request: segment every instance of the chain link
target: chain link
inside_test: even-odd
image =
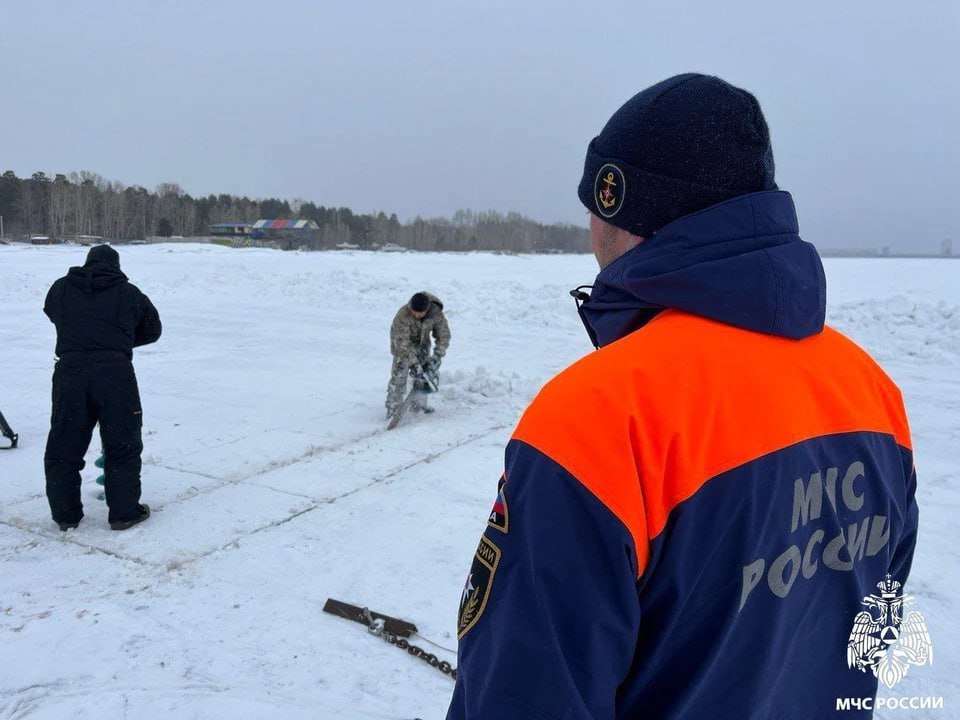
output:
[[[368,608],[363,608],[363,617],[368,627],[368,632],[399,648],[407,651],[407,653],[422,660],[455,680],[457,676],[457,669],[451,666],[450,662],[442,661],[434,654],[427,652],[418,646],[411,644],[408,640],[386,630],[384,620],[373,618]]]

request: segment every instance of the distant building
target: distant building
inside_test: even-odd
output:
[[[316,246],[319,241],[320,229],[317,223],[312,220],[276,220],[262,219],[254,223],[251,229],[249,237],[256,240],[265,240],[282,247],[293,248],[312,245]]]
[[[952,238],[945,238],[942,242],[941,251],[941,255],[947,257],[952,257]]]
[[[252,226],[248,223],[231,223],[226,222],[214,224],[209,226],[209,232],[211,236],[222,237],[242,237],[250,234]]]

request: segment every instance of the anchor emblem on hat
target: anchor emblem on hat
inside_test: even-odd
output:
[[[621,208],[626,184],[623,171],[615,165],[608,163],[601,168],[596,177],[595,184],[596,200],[598,204],[598,209],[601,215],[608,218],[617,214]]]
[[[599,197],[600,202],[606,210],[616,204],[616,197],[614,193],[614,189],[617,184],[613,172],[608,172],[605,178],[603,178],[604,187],[600,190]]]

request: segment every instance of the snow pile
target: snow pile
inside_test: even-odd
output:
[[[440,394],[443,399],[469,406],[483,404],[492,400],[499,402],[516,397],[519,391],[515,386],[521,385],[520,375],[513,373],[508,374],[500,371],[491,372],[484,366],[478,366],[473,372],[455,371],[451,373],[441,373],[441,389]],[[526,393],[520,393],[520,397],[514,404],[525,403],[528,397]]]
[[[868,340],[872,354],[879,362],[896,361],[908,356],[927,362],[955,364],[960,358],[960,306],[943,300],[936,303],[914,301],[903,295],[897,295],[889,298],[842,304],[832,309],[828,317],[829,322],[855,339],[862,335]]]

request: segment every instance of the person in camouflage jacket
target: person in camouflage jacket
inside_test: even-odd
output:
[[[414,294],[409,301],[398,310],[391,325],[390,342],[393,359],[391,377],[388,385],[386,402],[387,416],[391,418],[407,392],[407,379],[420,371],[422,365],[434,371],[438,369],[442,358],[446,353],[451,337],[449,326],[443,312],[443,303],[433,294],[423,291]],[[422,399],[413,404],[413,410],[432,411]],[[433,342],[433,349],[431,355],[431,337]]]

